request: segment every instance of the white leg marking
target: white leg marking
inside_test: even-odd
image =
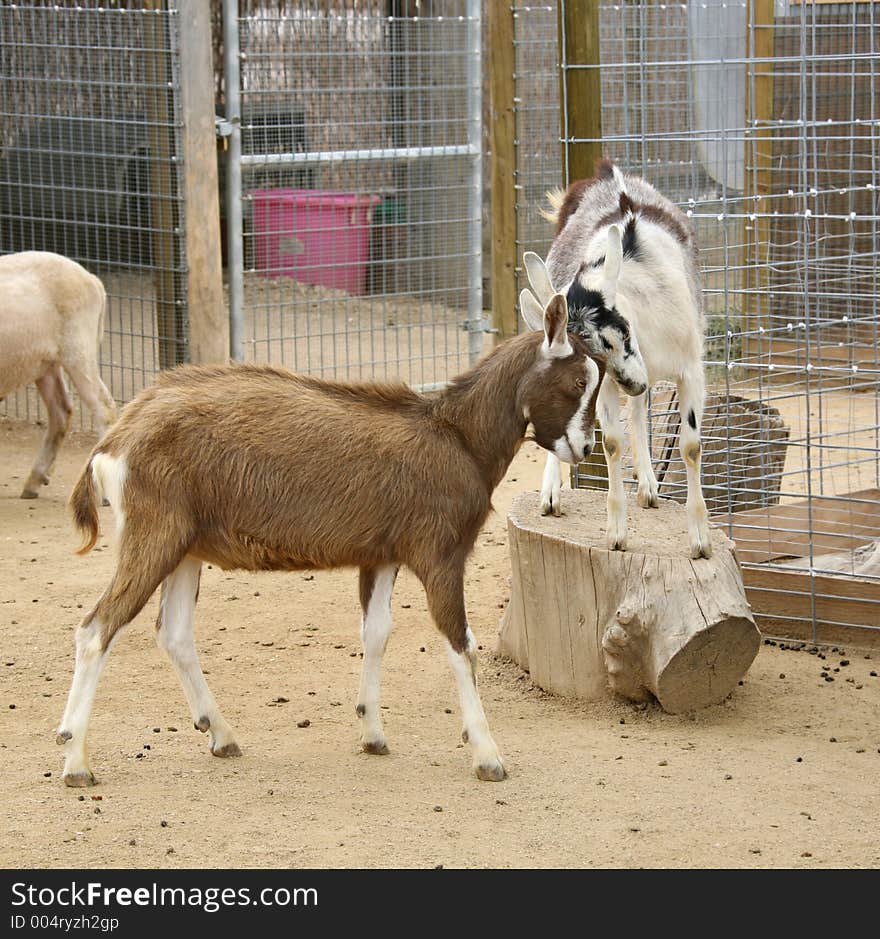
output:
[[[398,568],[392,565],[378,568],[375,572],[372,592],[362,619],[361,635],[364,652],[357,709],[361,726],[361,745],[366,752],[385,755],[388,751],[380,715],[380,687],[382,659],[392,627],[391,598]]]
[[[631,418],[631,436],[635,466],[638,477],[638,485],[637,500],[642,507],[658,507],[658,483],[652,465],[648,440],[647,409],[646,393],[630,398]]]
[[[235,741],[233,731],[222,715],[204,677],[193,638],[193,622],[202,562],[188,555],[162,584],[157,642],[167,653],[175,669],[191,711],[193,722],[197,729],[209,733],[211,753],[218,756],[240,756],[240,750]]]
[[[72,786],[85,786],[94,784],[94,776],[89,767],[86,739],[91,712],[97,688],[107,653],[100,648],[100,624],[94,620],[87,625],[79,627],[76,634],[76,657],[74,675],[67,702],[56,741],[65,744],[65,758],[63,777],[66,784]]]
[[[625,550],[627,538],[627,511],[621,463],[621,454],[623,442],[623,429],[619,415],[620,411],[618,387],[611,377],[606,377],[601,386],[598,399],[599,412],[603,433],[603,443],[608,471],[609,484],[607,506],[607,525],[606,542],[609,550]]]
[[[542,515],[552,514],[559,517],[562,513],[561,502],[562,476],[559,458],[554,454],[548,452],[543,475],[541,495],[540,510]]]
[[[497,747],[491,735],[477,687],[476,668],[477,662],[475,641],[471,629],[467,628],[467,648],[461,653],[456,652],[447,641],[447,655],[457,682],[464,729],[463,735],[471,745],[474,771],[480,780],[493,781],[501,781],[507,776]]]
[[[712,556],[712,550],[708,524],[708,515],[702,491],[700,474],[701,464],[701,450],[700,433],[702,425],[704,400],[704,382],[702,370],[697,369],[683,377],[677,382],[680,415],[680,451],[686,468],[687,482],[687,498],[686,502],[691,556],[695,558],[703,557],[708,558]]]

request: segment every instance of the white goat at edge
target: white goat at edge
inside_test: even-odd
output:
[[[538,300],[526,289],[520,295],[522,315],[532,329],[549,297],[557,291],[567,294],[571,331],[583,335],[595,353],[605,356],[607,372],[599,394],[597,413],[601,424],[609,479],[607,544],[610,550],[626,550],[627,514],[621,460],[623,437],[618,386],[631,396],[631,440],[638,485],[637,498],[641,507],[657,507],[658,485],[651,463],[647,429],[646,390],[660,379],[676,382],[680,415],[680,450],[687,470],[687,514],[691,557],[711,557],[707,512],[700,481],[701,446],[700,437],[704,404],[703,343],[704,323],[698,254],[686,216],[642,178],[624,174],[607,159],[599,162],[596,177],[547,194],[553,210],[544,214],[559,225],[545,264],[533,251],[523,255],[529,279]],[[558,457],[548,454],[540,498],[542,514],[560,515],[562,479]]]
[[[35,383],[46,408],[47,428],[41,447],[21,494],[24,499],[36,498],[41,485],[48,485],[51,470],[68,427],[73,407],[62,373],[62,368],[66,371],[82,400],[92,411],[96,431],[100,437],[116,418],[116,405],[99,375],[98,350],[103,333],[106,295],[102,282],[77,263],[63,256],[47,252],[27,251],[0,257],[0,295],[3,299],[0,315],[0,400],[26,384]]]

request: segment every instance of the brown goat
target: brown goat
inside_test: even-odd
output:
[[[67,745],[63,779],[73,787],[93,784],[86,751],[87,725],[103,662],[115,634],[138,614],[160,583],[162,587],[157,639],[174,663],[197,729],[209,733],[213,755],[230,757],[241,752],[203,677],[191,632],[202,562],[226,569],[293,570],[359,567],[364,657],[358,705],[364,751],[387,753],[379,706],[380,663],[391,627],[390,597],[399,566],[407,565],[423,583],[432,617],[446,639],[463,711],[464,738],[470,741],[477,777],[502,780],[506,772],[489,730],[476,685],[476,646],[466,618],[463,588],[465,562],[491,506],[491,494],[504,475],[531,422],[536,442],[579,461],[592,448],[595,399],[604,368],[588,356],[585,341],[567,334],[566,299],[558,294],[547,304],[543,329],[504,342],[434,399],[401,386],[326,382],[267,366],[182,367],[165,374],[133,401],[93,452],[72,493],[70,504],[89,551],[98,536],[98,496],[107,495],[117,519],[118,567],[109,586],[77,631],[75,673],[57,741]]]

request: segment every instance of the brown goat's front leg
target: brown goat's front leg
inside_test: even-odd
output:
[[[60,445],[66,434],[72,411],[72,404],[63,380],[60,366],[54,364],[36,383],[40,395],[47,409],[47,429],[40,450],[21,494],[21,498],[28,499],[37,498],[40,486],[49,484],[49,474],[54,464]]]
[[[395,565],[378,567],[361,567],[359,581],[360,599],[363,611],[361,633],[364,654],[358,700],[356,709],[361,725],[361,745],[364,752],[382,755],[389,753],[380,716],[380,678],[382,659],[392,626],[391,597],[398,569]]]
[[[434,573],[424,580],[429,608],[436,623],[447,641],[447,656],[456,679],[463,721],[462,739],[471,745],[474,772],[480,780],[501,781],[507,776],[500,754],[491,734],[477,687],[477,648],[475,640],[467,622],[463,589],[463,564]]]

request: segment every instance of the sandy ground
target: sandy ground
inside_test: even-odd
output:
[[[415,578],[402,574],[394,599],[395,630],[386,659],[382,694],[391,755],[379,758],[358,752],[354,706],[360,665],[356,576],[353,572],[260,575],[204,570],[196,632],[209,681],[245,752],[239,760],[212,759],[204,738],[193,729],[172,669],[154,643],[155,598],[115,645],[100,688],[89,742],[100,785],[88,791],[66,789],[60,781],[61,753],[53,741],[72,671],[73,629],[109,580],[114,558],[107,538],[81,559],[64,502],[92,442],[85,436],[68,438],[50,485],[36,502],[17,499],[41,431],[21,423],[0,420],[0,741],[6,766],[0,864],[4,867],[560,867],[741,868],[880,867],[880,836],[876,813],[880,756],[880,677],[880,651],[850,646],[817,654],[764,644],[744,682],[726,702],[693,715],[676,717],[616,701],[586,704],[545,695],[518,668],[492,655],[507,588],[506,510],[516,492],[539,487],[542,462],[532,445],[524,446],[496,494],[496,509],[480,535],[466,581],[471,623],[480,643],[482,699],[511,775],[503,784],[480,783],[470,775],[468,751],[459,744],[459,720],[453,680]]]

